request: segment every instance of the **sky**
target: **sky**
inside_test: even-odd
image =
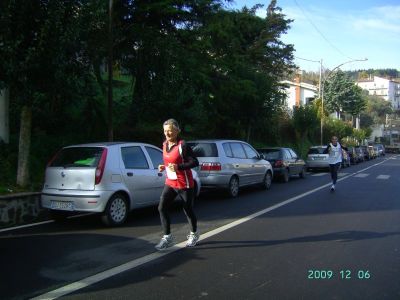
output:
[[[295,49],[295,62],[301,69],[309,71],[319,71],[320,61],[322,59],[323,68],[332,69],[343,63],[342,70],[377,69],[392,68],[400,71],[400,0],[387,0],[383,1],[373,0],[335,0],[331,1],[319,0],[277,0],[277,6],[282,8],[282,13],[289,19],[293,20],[287,33],[281,36],[282,41],[288,44],[293,44]],[[233,9],[239,9],[245,6],[250,7],[258,3],[266,6],[257,12],[258,16],[265,17],[269,0],[236,0],[227,7]],[[352,60],[361,60],[367,58],[367,61],[346,63]],[[310,62],[302,59],[318,61],[319,62]]]

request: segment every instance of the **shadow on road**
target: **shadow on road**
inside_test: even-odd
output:
[[[334,241],[344,243],[362,240],[375,239],[384,238],[390,236],[400,235],[400,232],[389,232],[383,233],[367,231],[344,231],[340,232],[336,232],[319,235],[298,237],[289,239],[277,240],[265,240],[245,241],[247,240],[239,241],[217,241],[201,242],[195,250],[208,249],[240,248],[252,247],[271,246],[283,244],[302,243],[307,243],[329,241]]]

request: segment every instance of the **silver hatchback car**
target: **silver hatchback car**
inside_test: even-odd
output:
[[[194,141],[188,141],[187,144],[192,147],[193,151],[199,161],[199,166],[197,171],[203,188],[226,188],[230,197],[237,197],[240,187],[250,185],[259,184],[265,189],[269,189],[272,181],[273,171],[271,164],[262,157],[252,146],[245,142],[236,140],[196,140]]]
[[[329,168],[329,154],[325,154],[323,153],[326,148],[326,146],[313,146],[309,148],[307,155],[306,163],[307,167],[308,170],[319,169],[325,169]]]
[[[61,149],[48,164],[45,174],[45,183],[42,191],[41,202],[43,207],[50,209],[55,218],[64,218],[67,212],[95,212],[102,213],[102,221],[108,225],[119,225],[125,222],[129,211],[135,208],[158,204],[165,181],[165,172],[158,172],[158,165],[163,163],[162,150],[150,144],[138,143],[127,143],[115,142],[113,143],[98,143],[69,146]],[[195,183],[195,195],[199,195],[201,184],[196,172],[192,170]]]

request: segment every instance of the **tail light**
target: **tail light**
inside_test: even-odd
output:
[[[47,166],[48,168],[50,166],[58,155],[61,150],[60,150],[56,152],[52,158],[48,161]]]
[[[274,167],[282,167],[283,165],[283,161],[282,160],[278,160],[274,163]]]
[[[221,171],[221,164],[218,162],[211,162],[207,163],[202,163],[201,166],[200,170],[203,171]]]
[[[107,154],[108,151],[107,148],[104,148],[104,149],[101,156],[100,160],[96,169],[95,178],[95,183],[96,185],[100,183],[103,175],[106,162]]]

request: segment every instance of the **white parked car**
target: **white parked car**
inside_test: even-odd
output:
[[[102,213],[102,221],[108,225],[119,225],[125,222],[129,211],[136,208],[158,204],[165,181],[165,172],[158,172],[158,165],[163,163],[162,150],[150,144],[134,143],[111,142],[109,143],[98,143],[69,146],[61,149],[49,163],[46,169],[44,186],[42,191],[41,202],[43,207],[50,209],[54,217],[64,217],[67,212],[95,212]],[[195,196],[199,195],[201,184],[196,172],[192,170],[195,183]]]

